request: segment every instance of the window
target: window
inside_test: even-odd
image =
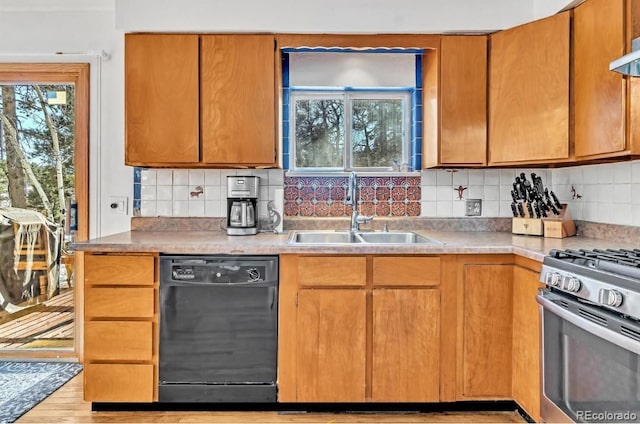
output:
[[[374,172],[421,168],[422,120],[422,51],[407,49],[378,49],[359,51],[337,48],[301,48],[297,49],[284,49],[282,57],[283,81],[283,163],[285,169],[296,171],[334,172],[355,170]]]
[[[293,170],[390,170],[397,164],[408,163],[409,158],[410,110],[411,97],[409,90],[376,91],[352,89],[348,91],[332,91],[292,90],[290,116],[293,145]]]

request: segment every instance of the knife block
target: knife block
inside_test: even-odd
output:
[[[514,217],[512,221],[512,233],[514,234],[531,235],[542,236],[544,232],[544,228],[543,226],[542,219],[534,218],[528,218]]]
[[[574,222],[571,217],[567,204],[562,204],[563,208],[560,211],[560,215],[551,217],[543,218],[544,228],[544,237],[555,238],[563,238],[576,235],[576,227]]]
[[[533,217],[528,214],[528,209],[525,202],[523,206],[525,213],[529,216],[525,217],[514,217],[512,220],[512,234],[533,235],[540,236],[544,234],[544,229],[542,219]]]

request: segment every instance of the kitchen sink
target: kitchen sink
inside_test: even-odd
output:
[[[444,244],[438,240],[428,237],[420,235],[414,232],[391,231],[385,232],[361,232],[351,233],[347,231],[327,231],[317,230],[299,231],[292,231],[289,238],[289,244],[310,245],[334,245],[357,244],[394,244],[398,245],[417,244],[429,244],[440,245]]]
[[[388,244],[443,244],[440,241],[411,232],[376,232],[366,233],[358,233],[358,237],[362,238],[365,243]]]
[[[349,232],[321,231],[293,231],[289,239],[289,243],[298,244],[340,244],[355,243],[359,242],[355,235]]]

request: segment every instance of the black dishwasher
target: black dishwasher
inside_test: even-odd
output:
[[[159,402],[275,402],[277,395],[276,379],[277,367],[278,256],[204,256],[160,255],[159,392]]]

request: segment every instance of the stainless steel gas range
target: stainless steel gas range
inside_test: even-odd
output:
[[[595,249],[591,250],[553,250],[544,259],[540,279],[548,287],[541,290],[536,299],[540,305],[542,329],[542,376],[541,417],[544,422],[640,422],[640,249],[628,250]]]

